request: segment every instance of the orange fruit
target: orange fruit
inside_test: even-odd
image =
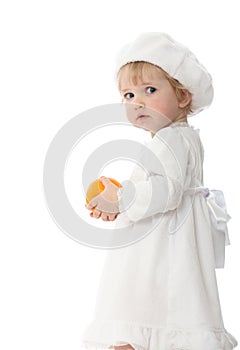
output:
[[[89,186],[86,193],[86,204],[88,204],[92,199],[103,191],[105,187],[101,181],[102,180],[98,179],[94,181],[89,185]],[[120,188],[122,185],[116,180],[112,178],[109,178],[110,181],[114,184]],[[95,209],[92,209],[92,213],[94,210]]]

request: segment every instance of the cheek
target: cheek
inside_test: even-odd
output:
[[[160,112],[162,111],[163,113],[175,111],[178,106],[178,102],[174,95],[173,97],[167,96],[161,96],[161,98],[157,98],[151,101],[151,105],[148,106]]]
[[[162,98],[161,99],[157,98],[153,100],[152,100],[150,104],[149,103],[148,107],[160,112],[165,112],[168,108],[168,102]]]
[[[127,119],[131,122],[133,122],[134,121],[136,116],[136,112],[135,108],[136,108],[135,104],[125,103],[124,105]]]

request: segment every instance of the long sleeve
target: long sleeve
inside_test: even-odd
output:
[[[158,213],[165,213],[178,207],[182,197],[190,150],[181,132],[181,128],[178,128],[170,126],[162,129],[155,135],[152,141],[148,144],[139,161],[140,165],[132,174],[129,181],[123,183],[118,192],[119,205],[120,213],[125,212],[129,221],[135,222]]]

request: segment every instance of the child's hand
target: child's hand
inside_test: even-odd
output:
[[[112,183],[109,179],[105,177],[101,177],[100,179],[104,186],[105,187],[103,191],[98,195],[91,200],[86,206],[86,208],[90,210],[94,208],[94,212],[90,214],[91,217],[98,218],[102,217],[102,220],[107,221],[114,221],[118,215],[119,213],[118,199],[117,192],[120,189],[116,185]]]
[[[100,218],[102,218],[103,221],[113,221],[117,218],[118,214],[114,215],[116,214],[104,213],[103,212],[96,210],[98,209],[94,209],[94,212],[91,212],[90,215],[91,217],[99,219]]]

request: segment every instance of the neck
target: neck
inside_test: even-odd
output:
[[[186,116],[182,117],[171,122],[167,125],[163,127],[166,127],[172,124],[176,124],[185,122],[186,123],[188,124],[188,121]],[[151,132],[151,137],[153,138],[155,134]]]

